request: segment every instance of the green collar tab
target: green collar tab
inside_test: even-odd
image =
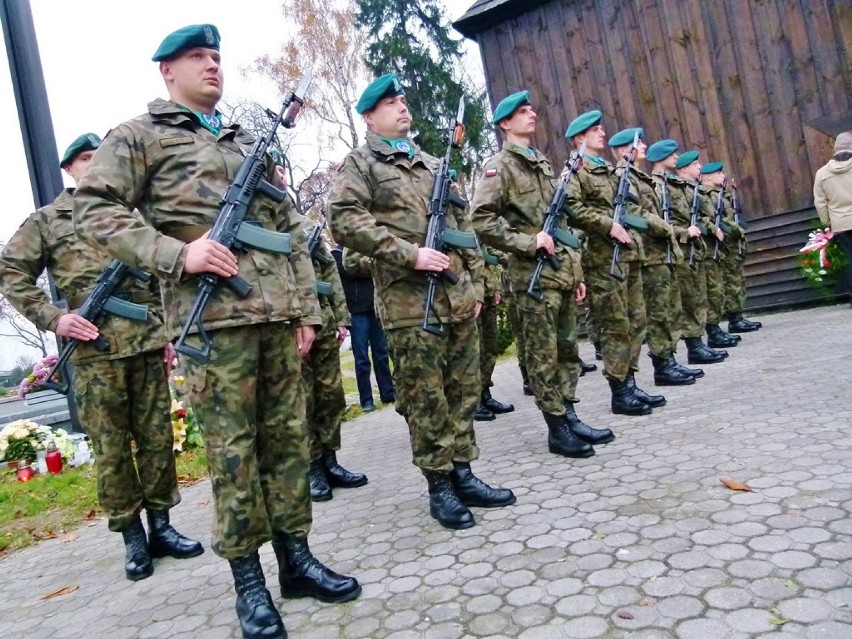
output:
[[[415,152],[412,144],[407,138],[397,139],[390,139],[380,136],[382,140],[390,146],[396,151],[406,153],[409,159],[413,158]]]

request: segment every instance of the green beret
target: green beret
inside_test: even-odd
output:
[[[702,174],[710,174],[722,171],[723,169],[723,163],[719,162],[712,162],[702,165],[700,172]]]
[[[667,158],[677,151],[678,145],[676,141],[669,139],[663,139],[649,146],[646,152],[646,160],[653,163],[659,162]]]
[[[685,152],[679,156],[676,165],[676,169],[681,169],[691,164],[697,160],[699,156],[699,152],[694,150],[690,150]]]
[[[102,144],[102,139],[97,135],[93,133],[86,133],[76,138],[66,150],[60,163],[61,168],[72,162],[77,155],[85,151],[96,150]]]
[[[218,51],[220,47],[220,35],[217,27],[211,24],[202,24],[183,27],[166,36],[151,59],[156,62],[171,59],[183,50],[196,47],[214,49]]]
[[[370,84],[364,91],[360,97],[356,106],[356,110],[360,115],[373,109],[380,100],[386,98],[405,94],[399,79],[395,73],[390,73],[380,77]]]
[[[499,103],[494,111],[492,121],[495,126],[502,120],[509,117],[521,106],[525,104],[530,104],[529,97],[529,91],[526,90],[514,93],[505,98]]]
[[[592,110],[581,115],[574,119],[569,125],[566,132],[565,137],[569,139],[584,132],[594,126],[600,124],[602,117],[601,111],[597,110]]]
[[[281,166],[285,166],[285,161],[284,156],[280,150],[276,148],[271,148],[267,151],[270,156],[276,165]]]
[[[611,147],[619,147],[631,144],[637,131],[639,132],[639,137],[640,139],[644,137],[644,130],[640,127],[634,127],[632,128],[625,129],[613,135],[609,140],[608,145]]]

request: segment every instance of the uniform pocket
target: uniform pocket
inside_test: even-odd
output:
[[[165,148],[175,146],[190,144],[194,144],[194,140],[192,136],[172,136],[164,138],[160,138],[159,141],[161,148]]]

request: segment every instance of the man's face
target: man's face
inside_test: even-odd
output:
[[[537,115],[530,105],[526,104],[516,109],[511,116],[501,121],[499,125],[504,132],[523,137],[531,137],[535,132],[537,120]]]
[[[91,161],[95,154],[95,150],[88,150],[77,154],[72,161],[63,167],[68,174],[72,177],[75,183],[79,183],[88,169]]]
[[[221,59],[219,50],[197,47],[182,51],[174,59],[160,62],[160,69],[173,100],[191,108],[201,106],[212,109],[222,97],[224,78],[220,63]]]
[[[702,183],[706,184],[715,188],[720,188],[724,179],[724,174],[720,171],[718,171],[713,173],[701,176],[702,178]]]
[[[676,170],[676,166],[678,157],[678,153],[674,153],[669,156],[665,158],[658,163],[660,167],[667,172],[672,173]]]
[[[411,127],[411,117],[408,109],[405,94],[381,99],[374,108],[363,115],[365,121],[370,131],[389,139],[397,139],[407,137]]]
[[[699,161],[695,159],[695,161],[679,170],[679,175],[683,178],[692,181],[697,181],[699,180],[701,165]]]
[[[576,149],[581,146],[584,139],[587,141],[586,151],[593,151],[596,156],[602,154],[606,147],[606,131],[602,125],[598,124],[588,129],[584,132],[574,137],[574,144]]]

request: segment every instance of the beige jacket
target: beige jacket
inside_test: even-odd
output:
[[[816,172],[814,187],[814,197],[815,207],[822,223],[828,225],[835,233],[852,230],[852,157],[843,161],[832,159]]]

